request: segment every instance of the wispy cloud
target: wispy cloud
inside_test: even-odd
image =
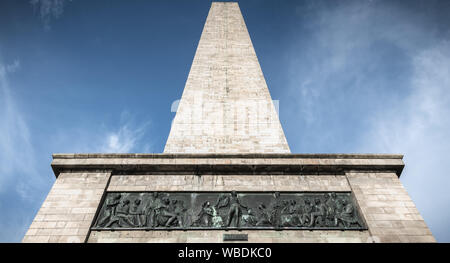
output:
[[[138,125],[133,124],[130,120],[125,121],[125,119],[129,119],[130,117],[129,113],[123,112],[121,118],[122,120],[120,126],[114,130],[107,132],[105,138],[102,143],[100,147],[100,152],[109,153],[128,153],[140,150],[144,152],[148,152],[150,146],[148,142],[142,142],[142,140],[148,127],[149,123],[145,123]]]
[[[413,52],[417,45],[421,45],[421,39],[431,36],[424,30],[420,17],[416,17],[417,22],[410,19],[404,19],[406,15],[394,6],[376,5],[377,1],[342,1],[335,5],[328,1],[311,1],[315,3],[298,9],[299,16],[308,18],[306,30],[310,35],[304,36],[296,41],[291,52],[296,52],[291,61],[291,86],[294,92],[300,95],[299,109],[301,113],[300,117],[308,124],[313,125],[321,121],[320,114],[330,109],[322,106],[322,100],[334,97],[333,104],[341,104],[340,98],[353,99],[357,96],[364,95],[361,99],[368,100],[384,94],[376,94],[377,90],[385,93],[384,88],[398,80],[393,76],[383,76],[386,69],[401,70],[409,65],[401,64],[400,59],[409,52]],[[356,101],[356,105],[349,104],[340,109],[349,109],[366,101]],[[391,57],[391,66],[384,59],[389,58],[391,54],[397,57]],[[415,43],[411,43],[410,38],[418,39]]]
[[[90,124],[86,123],[78,123],[78,126],[66,127],[57,131],[51,146],[54,152],[63,153],[113,153],[150,152],[153,145],[153,141],[147,140],[148,136],[148,131],[151,124],[151,119],[144,122],[137,122],[132,114],[127,111],[123,111],[117,120],[115,124],[100,123],[94,127]]]
[[[95,128],[91,125],[78,123],[72,127],[65,127],[58,131],[56,135],[48,135],[53,139],[48,141],[45,148],[35,149],[31,129],[28,124],[26,116],[20,109],[15,98],[13,86],[9,80],[12,74],[20,71],[21,64],[18,59],[11,63],[5,64],[0,61],[0,202],[0,230],[0,242],[18,242],[22,239],[34,216],[50,186],[53,178],[47,174],[51,172],[48,168],[49,163],[36,163],[47,158],[37,158],[43,155],[50,155],[52,151],[83,153],[110,153],[149,152],[153,142],[143,139],[151,122],[136,123],[133,116],[125,111],[119,116],[115,125],[98,124]]]
[[[0,66],[0,72],[4,71],[3,72],[3,74],[9,73],[13,73],[20,69],[20,62],[17,58],[12,64],[9,64],[5,66]],[[1,72],[0,74],[2,74]]]
[[[62,15],[64,11],[64,7],[68,1],[69,0],[31,0],[30,2],[34,9],[39,12],[40,17],[43,21],[44,27],[46,30],[50,30],[51,28],[50,24],[52,20],[57,19]]]
[[[13,90],[8,79],[10,75],[20,70],[20,61],[16,60],[9,64],[5,64],[0,60],[0,173],[0,209],[3,213],[0,213],[0,242],[7,241],[20,241],[22,238],[33,217],[31,208],[41,201],[39,197],[47,188],[47,184],[39,174],[35,156],[35,150],[33,146],[31,135],[26,119],[17,104],[13,94]]]
[[[406,167],[401,179],[428,224],[438,240],[450,240],[448,224],[450,214],[441,209],[450,205],[446,187],[450,184],[445,164],[450,162],[447,151],[450,147],[450,122],[448,117],[450,113],[450,31],[440,28],[439,7],[434,1],[427,2],[427,13],[420,5],[414,6],[415,2],[387,1],[305,1],[309,3],[298,8],[299,17],[304,19],[303,35],[294,42],[289,54],[291,63],[289,76],[291,80],[288,96],[296,99],[290,111],[298,116],[298,121],[287,125],[303,134],[289,141],[294,151],[321,152],[353,152],[398,153],[404,154]]]
[[[42,183],[36,175],[36,165],[34,155],[34,149],[31,140],[30,132],[28,126],[11,93],[11,89],[9,85],[8,76],[20,69],[20,61],[16,60],[11,64],[4,64],[0,62],[0,157],[0,193],[5,191],[13,186],[22,198],[30,198],[33,187],[35,189]]]
[[[450,162],[448,155],[450,147],[450,74],[450,42],[444,41],[435,46],[421,52],[413,59],[414,69],[412,77],[411,93],[395,107],[384,110],[373,116],[371,128],[361,138],[361,150],[364,151],[404,153],[406,166],[402,180],[406,188],[419,208],[438,239],[447,240],[450,236],[448,229],[448,223],[450,219],[450,214],[442,207],[448,207],[450,200],[448,193],[448,187],[450,183],[450,179],[447,175],[448,171],[446,164]]]

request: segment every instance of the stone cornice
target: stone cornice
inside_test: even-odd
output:
[[[403,155],[369,154],[275,154],[268,154],[53,154],[52,167],[56,177],[63,171],[71,171],[110,170],[117,174],[149,173],[162,174],[264,174],[270,175],[285,174],[342,174],[351,171],[395,172],[399,177],[404,167]]]
[[[84,154],[66,153],[57,153],[52,155],[54,159],[82,159],[103,158],[101,159],[110,158],[162,158],[170,159],[179,158],[251,158],[284,158],[288,159],[297,158],[310,158],[327,159],[331,158],[340,159],[403,159],[403,155],[399,154],[301,154],[279,153],[258,153],[228,154],[190,154],[182,153],[178,154],[156,153],[128,153],[124,154],[108,153],[88,153]]]

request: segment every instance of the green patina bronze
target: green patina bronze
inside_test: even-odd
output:
[[[274,229],[281,230],[285,229],[330,230],[363,230],[367,228],[359,213],[355,200],[350,192],[233,192],[108,192],[96,218],[93,230],[168,230],[223,229]]]

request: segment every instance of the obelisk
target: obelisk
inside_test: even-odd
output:
[[[184,90],[165,148],[163,153],[291,153],[286,140],[259,63],[243,18],[237,3],[229,2],[214,2],[211,6]]]

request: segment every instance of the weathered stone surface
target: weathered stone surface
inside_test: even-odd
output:
[[[186,243],[219,243],[223,242],[223,234],[240,234],[244,233],[248,234],[248,243],[268,243],[281,242],[304,243],[373,243],[368,231],[281,231],[272,231],[268,230],[264,231],[220,231],[212,230],[210,231],[188,231],[184,232],[170,231],[104,231],[92,231],[90,236],[88,242],[93,243],[111,243],[122,242],[157,243],[173,242]]]
[[[22,242],[50,242],[54,243],[59,242],[84,242],[86,238],[94,217],[96,211],[106,187],[110,174],[109,172],[97,173],[78,173],[61,173],[52,188],[25,236]]]
[[[210,191],[222,191],[229,190],[244,191],[313,191],[351,191],[345,176],[335,175],[325,175],[321,176],[307,175],[230,175],[205,175],[201,176],[191,175],[118,175],[112,177],[107,191]]]
[[[431,232],[423,220],[395,173],[371,173],[351,172],[346,174],[350,185],[354,193],[367,224],[372,238],[377,242],[436,242]]]
[[[213,2],[207,18],[186,84],[168,139],[164,152],[171,153],[290,153],[290,151],[277,115],[243,18],[237,3],[227,2]]]

